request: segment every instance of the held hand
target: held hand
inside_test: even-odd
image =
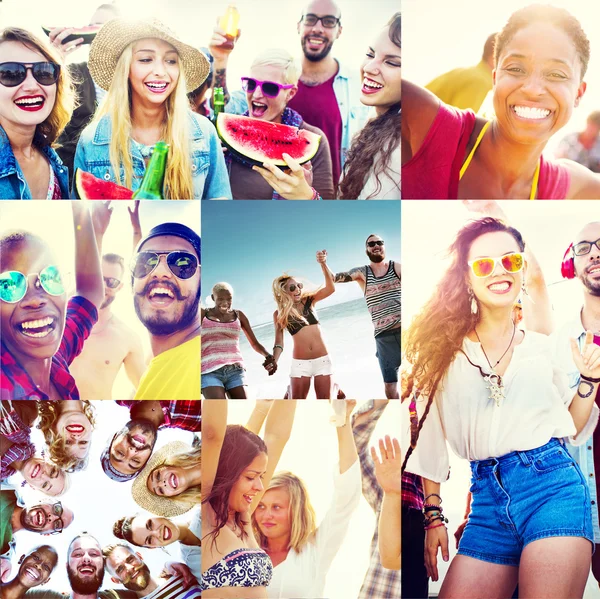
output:
[[[448,535],[446,526],[440,526],[426,531],[425,542],[425,551],[424,558],[427,574],[434,583],[439,578],[437,564],[437,558],[438,548],[441,548],[442,557],[445,562],[449,561],[448,542]]]
[[[215,60],[227,60],[241,34],[241,30],[238,30],[238,35],[233,41],[226,37],[224,30],[219,27],[218,23],[220,19],[217,19],[217,26],[214,28],[213,33],[209,42],[208,48]]]
[[[316,259],[319,264],[326,264],[327,256],[327,252],[326,250],[316,251]]]
[[[58,27],[50,31],[49,36],[49,40],[52,46],[60,52],[64,61],[68,55],[82,44],[85,38],[78,38],[63,45],[63,40],[74,32],[74,28],[64,27]]]
[[[313,196],[313,190],[306,180],[305,169],[295,160],[288,154],[284,153],[283,157],[290,168],[284,172],[274,165],[267,162],[263,163],[263,167],[253,166],[252,169],[258,172],[277,193],[286,199],[291,200],[310,200]]]
[[[401,494],[401,463],[400,446],[396,437],[392,440],[389,435],[386,435],[385,440],[379,439],[379,448],[381,455],[381,462],[379,459],[376,449],[371,446],[371,454],[375,467],[375,474],[378,482],[385,493]]]
[[[454,534],[456,544],[456,548],[458,549],[460,540],[464,532],[466,526],[468,522],[468,518],[465,518],[460,524],[456,530]]]
[[[92,220],[94,231],[96,237],[104,235],[110,223],[113,210],[110,206],[111,200],[105,201],[95,201],[91,202],[92,206]]]
[[[265,359],[262,365],[268,373],[270,377],[272,375],[277,371],[277,364],[274,359],[273,355],[268,355]]]
[[[600,378],[600,347],[594,343],[594,336],[591,331],[587,331],[582,351],[579,351],[578,345],[575,339],[571,339],[571,345],[574,362],[581,375],[590,378]]]

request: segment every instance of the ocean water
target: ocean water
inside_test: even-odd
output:
[[[371,319],[364,298],[317,310],[323,337],[334,366],[334,380],[344,391],[349,399],[376,399],[385,398],[383,381],[375,353],[376,349]],[[286,331],[284,341],[284,351],[279,360],[277,373],[270,377],[262,366],[264,358],[252,349],[245,336],[241,335],[241,349],[245,362],[248,385],[247,392],[249,397],[261,399],[283,398],[289,383],[289,375],[292,356],[293,342],[291,337]],[[253,327],[254,333],[259,341],[268,351],[272,351],[274,343],[274,324],[270,322]],[[315,398],[312,386],[308,398]]]

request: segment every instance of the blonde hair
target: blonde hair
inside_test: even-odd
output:
[[[71,76],[58,51],[25,29],[14,27],[9,27],[0,31],[0,44],[7,42],[18,42],[30,49],[39,52],[47,60],[60,65],[60,71],[56,86],[56,96],[54,105],[48,117],[41,123],[36,126],[35,136],[42,146],[47,144],[57,147],[56,141],[71,119],[73,112],[77,105],[75,92]]]
[[[288,293],[284,290],[287,281],[293,277],[285,273],[273,280],[272,287],[273,295],[276,303],[278,312],[277,317],[277,325],[282,329],[286,329],[291,318],[307,325],[309,324],[305,317],[301,314],[295,306],[294,302]],[[315,295],[316,291],[309,292],[302,290],[300,301]]]
[[[283,471],[274,475],[267,490],[282,488],[287,490],[289,497],[289,513],[291,524],[289,547],[299,553],[308,542],[314,542],[316,529],[316,515],[304,483],[299,477],[288,471]],[[256,512],[254,512],[252,519],[254,531],[260,545],[263,549],[268,547],[268,540],[261,531],[256,521]]]
[[[65,438],[56,431],[54,427],[62,412],[63,402],[58,402],[40,401],[38,404],[38,411],[40,418],[40,422],[37,426],[43,433],[48,448],[51,461],[57,466],[67,472],[74,472],[84,470],[88,465],[89,455],[82,459],[77,458],[68,454]],[[83,408],[83,412],[90,422],[93,430],[95,424],[95,409],[89,400],[82,400]]]
[[[190,138],[190,111],[186,93],[186,84],[184,71],[179,61],[180,71],[175,90],[169,95],[165,102],[165,120],[163,124],[163,140],[170,145],[164,183],[165,199],[190,199],[194,198]],[[133,167],[130,149],[130,142],[132,127],[131,113],[132,97],[129,79],[130,68],[133,60],[133,48],[135,41],[127,46],[119,58],[111,84],[106,96],[96,112],[93,122],[98,123],[103,116],[108,116],[112,125],[109,155],[117,184],[131,188],[132,184]],[[124,181],[121,180],[121,166],[124,171]]]
[[[230,293],[233,297],[234,290],[233,292],[233,288],[229,283],[225,282],[220,282],[216,284],[215,284],[212,289],[212,295],[216,294],[221,291],[226,291]]]
[[[273,66],[282,67],[284,78],[285,83],[296,85],[300,77],[300,72],[296,60],[289,52],[283,49],[276,48],[263,51],[256,57],[251,65],[251,69],[258,66]]]
[[[164,466],[171,467],[185,468],[196,467],[200,470],[201,464],[201,447],[196,447],[180,453],[165,458],[157,464],[148,475],[147,480],[150,480],[156,470]],[[195,503],[200,504],[201,500],[201,489],[199,485],[187,489],[178,495],[168,497],[168,499],[188,508],[190,503]]]

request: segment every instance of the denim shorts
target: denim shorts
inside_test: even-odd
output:
[[[245,374],[244,368],[235,363],[231,365],[225,365],[214,371],[201,375],[201,385],[202,389],[209,387],[221,387],[227,390],[246,385]]]
[[[584,537],[593,543],[589,490],[587,483],[579,467],[558,439],[552,439],[546,444],[533,450],[512,452],[501,457],[471,462],[472,479],[470,491],[472,495],[471,512],[459,545],[458,554],[502,565],[518,566],[523,548],[531,542],[548,537]]]
[[[400,341],[401,329],[397,328],[386,331],[375,337],[376,345],[376,356],[378,359],[381,372],[385,383],[398,383],[398,373],[401,361]]]

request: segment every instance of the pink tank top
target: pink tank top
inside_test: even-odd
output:
[[[476,121],[475,114],[470,110],[460,110],[440,102],[440,108],[421,147],[408,163],[402,167],[402,199],[458,199],[459,172],[465,157],[465,151]],[[567,168],[557,163],[547,161],[542,155],[540,167],[537,198],[542,199],[565,199],[570,185],[570,175]]]
[[[243,359],[239,345],[239,340],[241,329],[241,324],[238,317],[233,321],[225,323],[212,320],[205,316],[201,325],[201,373],[207,374],[227,365],[231,365],[235,364],[244,367]]]

